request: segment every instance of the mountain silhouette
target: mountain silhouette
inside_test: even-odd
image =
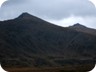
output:
[[[58,26],[45,21],[41,19],[31,15],[27,13],[23,13],[18,17],[14,19],[5,21],[0,21],[0,61],[4,67],[60,67],[66,65],[77,65],[90,64],[94,64],[96,57],[96,36],[91,34],[86,33],[81,31],[76,31],[78,30],[73,29],[73,27],[78,27],[78,25],[73,26],[71,30],[71,28],[63,27]],[[81,27],[83,26],[79,25],[80,27],[85,28],[87,27]]]
[[[77,24],[73,24],[75,25],[68,27],[75,30],[76,30],[80,32],[88,33],[89,34],[96,35],[96,29],[89,28],[78,23]]]
[[[24,13],[22,13],[19,17],[15,18],[18,19],[29,20],[33,20],[33,21],[37,20],[41,20],[41,19],[34,16],[26,12]]]

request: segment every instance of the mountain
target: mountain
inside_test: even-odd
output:
[[[77,24],[73,24],[75,25],[68,27],[75,30],[76,30],[80,32],[88,33],[89,34],[96,35],[96,29],[89,28],[78,23]]]
[[[27,13],[23,13],[18,17],[14,19],[5,21],[0,21],[0,61],[4,67],[59,67],[67,65],[80,65],[89,64],[93,64],[96,58],[96,36],[94,35],[89,34],[72,29],[68,28],[61,27],[47,22],[41,19],[31,15]],[[81,26],[80,26],[80,27],[84,28]]]

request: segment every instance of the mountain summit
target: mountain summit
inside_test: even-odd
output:
[[[72,26],[69,27],[71,28],[78,29],[82,29],[87,28],[87,27],[79,23],[77,23]]]
[[[21,18],[27,18],[25,19],[29,18],[32,18],[32,15],[26,12],[24,13],[23,13],[18,17]]]
[[[69,26],[73,28],[79,28],[77,29],[82,28],[87,28],[85,26],[80,24],[81,23],[77,23],[77,24],[72,25],[74,26]]]
[[[73,24],[75,25],[69,27],[69,28],[77,31],[86,33],[94,35],[96,35],[96,29],[89,28],[85,26],[78,23],[77,24]]]
[[[24,13],[23,13],[15,19],[25,20],[29,20],[35,21],[39,20],[37,21],[41,20],[41,19],[34,16],[26,12]]]

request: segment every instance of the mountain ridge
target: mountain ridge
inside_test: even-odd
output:
[[[32,15],[32,19],[28,13],[27,18],[25,18],[26,16],[22,18],[22,14],[21,17],[11,20],[0,22],[0,57],[0,61],[4,67],[25,67],[57,67],[67,65],[80,65],[86,62],[86,64],[89,63],[94,63],[94,61],[96,57],[96,44],[95,46],[96,40],[96,36],[94,35],[88,34],[81,32],[79,32],[73,29],[61,27],[47,22],[43,20],[36,17],[35,16],[35,21]]]

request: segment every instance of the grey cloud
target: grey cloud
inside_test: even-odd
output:
[[[9,0],[3,4],[0,10],[1,18],[2,19],[7,19],[16,17],[22,13],[23,12],[28,12],[36,16],[40,17],[44,19],[44,18],[55,19],[60,19],[68,17],[71,15],[80,16],[82,17],[87,16],[96,16],[96,11],[95,7],[92,3],[87,0]]]

